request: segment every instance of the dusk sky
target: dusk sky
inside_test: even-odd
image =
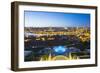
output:
[[[24,11],[25,16],[24,14],[25,18],[25,27],[83,27],[90,26],[90,14],[86,14],[72,13],[67,13],[53,12],[43,12],[29,11]]]

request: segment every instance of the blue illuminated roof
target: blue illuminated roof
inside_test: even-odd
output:
[[[61,54],[66,52],[66,48],[63,46],[57,46],[53,48],[55,53]]]

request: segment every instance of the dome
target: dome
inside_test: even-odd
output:
[[[57,46],[53,48],[55,53],[60,54],[62,54],[66,52],[66,48],[63,46]]]

